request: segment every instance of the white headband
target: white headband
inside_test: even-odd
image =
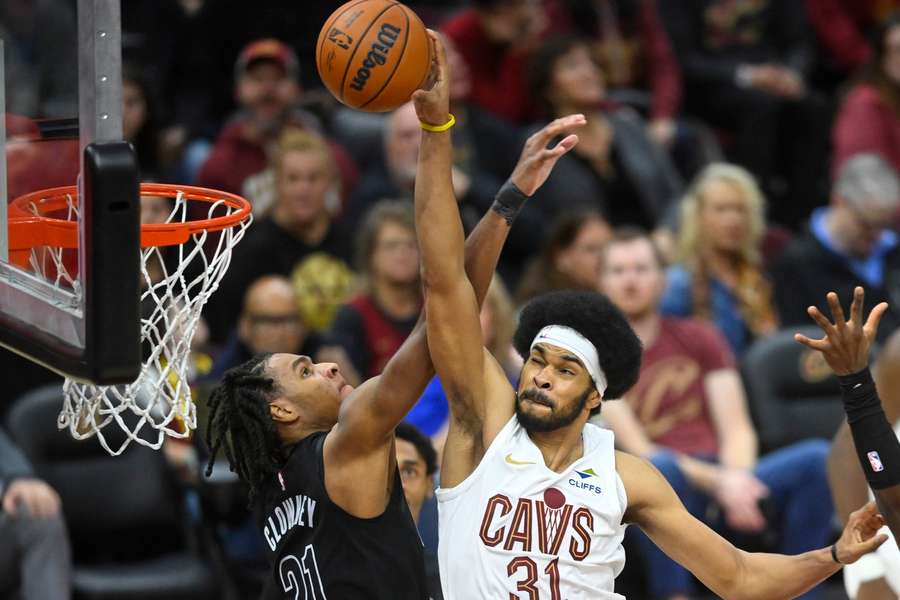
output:
[[[608,383],[605,374],[600,366],[597,350],[591,342],[577,331],[569,327],[556,325],[548,325],[541,330],[534,339],[530,349],[541,343],[547,343],[567,350],[577,357],[588,372],[601,396],[605,393]]]

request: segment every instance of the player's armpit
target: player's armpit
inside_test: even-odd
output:
[[[512,417],[515,412],[515,392],[504,369],[492,354],[485,348],[483,352],[484,360],[485,394],[483,399],[484,407],[484,415],[480,432],[482,442],[485,449],[489,447],[495,438]]]
[[[514,414],[515,392],[501,366],[487,349],[483,349],[484,373],[483,397],[480,403],[483,408],[483,413],[469,410],[465,403],[455,410],[455,415],[451,417],[442,459],[441,474],[441,488],[448,489],[454,487],[467,478],[476,468],[494,439]]]
[[[771,554],[749,554],[739,550],[700,521],[690,515],[664,477],[649,462],[617,451],[617,470],[625,486],[629,504],[625,517],[626,521],[637,525],[671,558],[689,570],[717,595],[728,600],[794,598],[834,573],[841,567],[832,560],[828,550],[819,550],[795,556]]]
[[[459,473],[465,473],[478,454],[478,439],[484,419],[484,401],[486,390],[484,355],[480,322],[474,293],[468,279],[461,277],[455,285],[445,285],[437,289],[426,287],[425,295],[426,301],[428,345],[431,357],[444,389],[450,408],[450,425],[442,469],[442,483],[456,480]],[[472,448],[472,453],[454,451],[465,447]]]

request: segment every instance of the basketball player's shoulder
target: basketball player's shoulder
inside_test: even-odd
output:
[[[628,499],[629,514],[651,502],[660,490],[660,483],[665,481],[659,473],[648,460],[616,449],[615,454],[616,470],[625,488]]]

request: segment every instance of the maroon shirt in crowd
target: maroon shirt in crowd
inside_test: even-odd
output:
[[[521,50],[495,44],[488,39],[475,9],[466,9],[450,19],[443,26],[443,33],[453,41],[455,47],[467,64],[470,73],[472,86],[469,99],[472,103],[493,114],[514,123],[524,124],[534,116],[534,106],[527,82],[527,70],[530,54]]]
[[[900,9],[900,1],[894,0],[805,0],[808,17],[820,41],[828,50],[831,56],[841,68],[852,71],[864,65],[871,57],[871,50],[866,34],[893,11]]]
[[[892,164],[896,169],[900,170],[900,116],[882,98],[878,91],[870,85],[862,84],[852,90],[847,96],[835,121],[833,132],[833,151],[832,170],[835,175],[847,159],[856,154],[866,152],[877,153]]]
[[[716,456],[719,449],[716,431],[710,413],[704,383],[705,377],[716,370],[735,368],[735,359],[725,339],[712,325],[695,319],[663,318],[657,340],[644,351],[638,384],[627,394],[627,399],[649,438],[656,444],[690,455]]]

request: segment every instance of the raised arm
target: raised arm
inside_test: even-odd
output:
[[[467,279],[461,252],[462,226],[450,179],[452,152],[449,131],[432,131],[427,128],[423,133],[416,184],[416,225],[422,256],[422,276],[425,289],[429,349],[450,404],[451,416],[442,469],[442,486],[451,486],[468,475],[495,434],[513,414],[512,391],[501,368],[484,348],[473,287],[477,283],[470,268]],[[577,136],[569,135],[551,149],[546,148],[552,140],[571,128],[586,123],[581,114],[554,121],[529,139],[510,178],[503,187],[491,210],[497,217],[484,227],[509,227],[522,204],[545,182],[557,160],[577,143]],[[435,85],[428,91],[417,91],[413,98],[419,118],[424,124],[441,125],[450,120],[447,84],[449,76],[442,43],[436,34],[431,33],[435,51]]]
[[[842,565],[852,563],[884,542],[887,537],[875,534],[884,522],[872,503],[853,514],[841,537],[832,549],[826,548],[794,556],[743,552],[688,513],[664,477],[646,461],[618,452],[616,468],[624,483],[630,504],[624,520],[639,526],[668,556],[688,569],[719,597],[731,600],[743,600],[794,598],[808,590],[840,569]],[[834,561],[833,553],[840,562]]]
[[[852,436],[846,421],[836,434],[829,454],[828,465],[828,473],[837,513],[843,524],[854,509],[867,501],[869,492],[866,480],[857,458]],[[877,362],[872,371],[886,417],[889,423],[897,423],[900,418],[900,354],[900,331],[891,335],[880,352]]]
[[[445,453],[456,455],[458,431],[463,430],[463,438],[471,444],[480,438],[477,434],[484,419],[485,362],[477,299],[471,283],[466,276],[463,252],[463,230],[451,181],[452,148],[450,130],[423,130],[415,189],[415,207],[416,229],[420,247],[429,351],[451,407],[451,421]],[[425,124],[440,126],[450,121],[448,84],[449,74],[443,46],[435,33],[429,32],[433,43],[435,65],[433,86],[427,91],[417,91],[413,97],[418,117]],[[467,410],[458,410],[463,405]]]
[[[815,341],[800,334],[794,336],[797,341],[821,353],[839,379],[844,405],[858,460],[888,525],[896,539],[900,540],[900,443],[887,419],[868,366],[870,348],[876,336],[879,321],[889,306],[884,302],[873,308],[867,319],[863,320],[864,291],[858,286],[854,291],[849,320],[845,318],[837,294],[830,292],[827,299],[834,323],[830,321],[813,305],[807,311],[825,333],[824,338]]]

